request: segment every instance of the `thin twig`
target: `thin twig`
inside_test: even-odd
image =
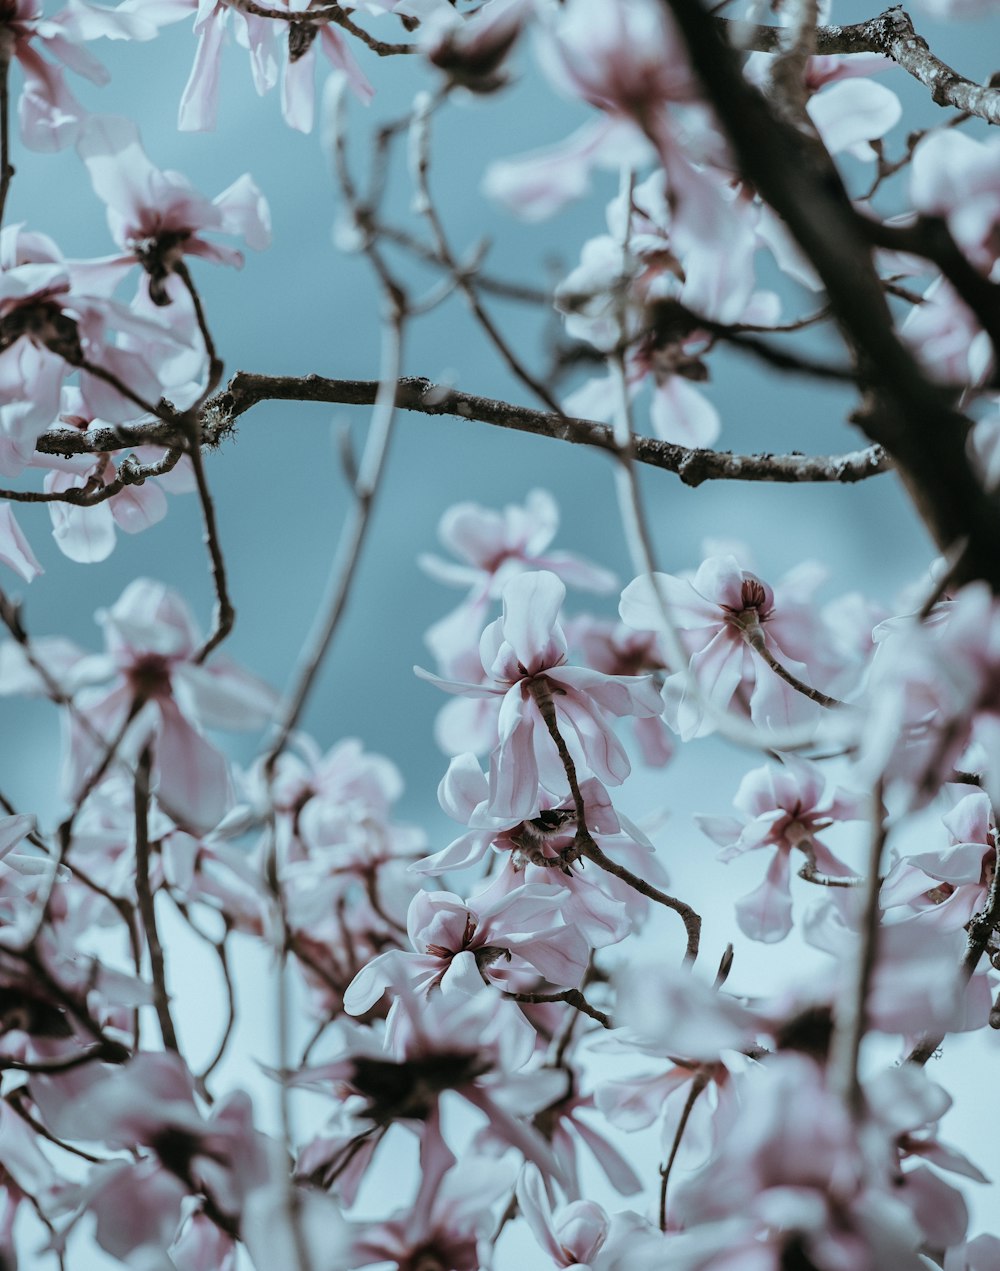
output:
[[[509,999],[526,1004],[538,1004],[563,1002],[598,1022],[606,1029],[612,1029],[614,1025],[610,1016],[591,1005],[579,989],[569,989],[557,992],[547,993],[504,991],[504,996]]]
[[[402,341],[406,310],[404,298],[400,294],[390,298],[389,312],[384,329],[382,358],[384,374],[381,378],[357,481],[354,485],[354,499],[341,535],[318,621],[303,651],[277,734],[265,762],[265,772],[270,775],[298,722],[314,682],[344,613],[369,525],[371,512],[387,453],[396,412],[396,387],[402,355]]]
[[[149,952],[152,985],[154,1004],[165,1048],[175,1053],[180,1054],[178,1042],[170,1012],[169,997],[166,986],[165,961],[156,923],[155,900],[150,883],[150,847],[148,819],[152,760],[151,747],[147,744],[141,753],[136,771],[134,791],[136,890],[139,912]]]
[[[882,880],[881,865],[888,831],[886,811],[883,800],[883,783],[880,778],[873,788],[870,844],[865,881],[865,894],[855,966],[855,974],[838,1001],[830,1058],[831,1072],[852,1117],[860,1116],[863,1109],[863,1096],[859,1079],[858,1065],[861,1047],[868,1025],[868,1000],[878,955],[879,897]]]
[[[229,595],[225,561],[218,532],[214,504],[205,472],[201,443],[200,429],[197,416],[192,415],[187,429],[189,443],[187,449],[191,462],[201,507],[204,530],[204,543],[208,553],[216,597],[213,618],[213,629],[194,659],[195,663],[203,663],[208,656],[230,633],[235,621],[236,614]]]
[[[181,280],[188,293],[193,305],[198,326],[209,360],[209,374],[206,386],[198,402],[198,407],[215,391],[222,377],[224,365],[217,353],[216,347],[208,325],[201,299],[186,264],[183,260],[178,260],[173,267],[173,271]]]
[[[667,1230],[667,1191],[669,1179],[678,1153],[683,1136],[696,1101],[709,1082],[709,1076],[702,1072],[693,1077],[691,1089],[684,1104],[667,1161],[660,1169],[659,1226],[662,1233]]]
[[[481,302],[473,275],[463,269],[454,256],[430,192],[429,181],[430,145],[430,121],[433,99],[424,93],[418,101],[413,124],[414,177],[417,189],[417,206],[428,222],[439,255],[465,297],[472,313],[511,372],[557,416],[563,416],[562,408],[548,388],[527,369]]]

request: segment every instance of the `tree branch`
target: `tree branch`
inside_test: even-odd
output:
[[[760,454],[744,455],[690,448],[642,436],[634,437],[635,458],[639,462],[677,474],[685,484],[695,487],[710,479],[796,483],[825,482],[852,483],[892,470],[892,462],[879,445],[841,455],[819,456]],[[557,415],[437,385],[422,377],[406,377],[397,382],[396,404],[399,409],[430,415],[449,415],[577,444],[591,445],[615,454],[617,448],[610,428],[594,421]],[[378,391],[378,381],[328,379],[313,374],[302,377],[262,375],[237,371],[224,390],[204,405],[205,428],[210,436],[222,436],[239,416],[264,400],[290,400],[356,405],[373,405]],[[45,433],[39,443],[39,450],[51,435]],[[72,434],[68,441],[88,434]]]
[[[782,219],[823,282],[835,317],[858,360],[860,381],[867,392],[866,410],[854,416],[872,441],[883,446],[896,461],[903,480],[940,548],[947,550],[959,539],[969,538],[960,581],[982,578],[1000,593],[1000,499],[985,491],[965,447],[970,422],[955,410],[948,393],[929,379],[896,333],[880,279],[874,267],[870,243],[834,162],[821,144],[780,120],[759,92],[745,80],[734,53],[720,42],[717,25],[701,4],[686,0],[661,0],[671,13],[686,45],[694,69],[730,141],[738,169]]]
[[[934,55],[923,38],[916,33],[909,15],[901,8],[893,7],[873,19],[846,26],[819,26],[815,32],[815,53],[824,55],[878,53],[887,56],[928,88],[935,103],[942,106],[951,106],[978,116],[993,124],[1000,124],[1000,88],[977,84],[958,73]],[[740,51],[779,52],[784,34],[783,28],[719,18],[714,21],[728,44]]]

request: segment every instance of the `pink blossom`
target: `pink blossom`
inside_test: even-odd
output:
[[[949,779],[973,739],[982,746],[985,758],[984,782],[995,802],[1000,792],[1000,611],[985,584],[969,584],[948,601],[940,603],[925,623],[913,616],[884,623],[874,632],[879,646],[873,665],[860,756],[861,770],[873,776],[882,773],[891,784],[906,787],[907,797],[914,805],[928,801]]]
[[[227,761],[191,721],[207,727],[254,728],[268,720],[275,700],[273,692],[226,658],[216,656],[208,666],[198,661],[199,635],[183,599],[163,585],[144,579],[133,581],[112,608],[97,615],[105,630],[106,653],[92,656],[62,651],[63,669],[50,665],[45,646],[35,650],[57,679],[68,674],[74,686],[104,684],[76,692],[75,705],[91,726],[86,730],[72,715],[66,781],[70,792],[79,792],[104,753],[94,734],[108,741],[123,733],[122,753],[137,755],[142,746],[152,741],[157,798],[178,824],[203,830],[216,826],[232,800]],[[7,692],[46,690],[15,647],[8,644],[8,665],[1,689]]]
[[[530,968],[557,987],[574,987],[582,980],[591,950],[579,930],[563,921],[558,893],[526,885],[490,903],[464,900],[448,892],[418,892],[411,903],[407,919],[408,936],[415,952],[391,951],[377,956],[356,976],[344,997],[345,1010],[354,1015],[364,1014],[391,984],[405,976],[416,991],[477,992],[486,984],[515,987],[531,985]]]
[[[653,0],[624,0],[611,7],[598,0],[573,0],[556,11],[538,46],[543,68],[559,88],[613,115],[629,117],[646,124],[669,102],[689,102],[696,97],[696,82],[669,12]]]
[[[205,233],[219,232],[241,238],[258,251],[270,244],[270,216],[266,202],[251,178],[246,174],[210,202],[197,192],[180,173],[159,171],[150,162],[142,148],[136,124],[119,116],[91,117],[76,146],[87,167],[96,193],[106,205],[109,227],[114,240],[126,255],[113,263],[123,271],[133,263],[139,263],[147,274],[150,299],[157,305],[168,305],[183,289],[170,279],[176,264],[188,255],[238,267],[244,262],[241,253],[204,237]]]
[[[79,368],[81,394],[88,412],[114,422],[133,419],[142,412],[133,399],[85,368],[88,363],[114,374],[133,393],[147,400],[157,400],[163,389],[155,367],[165,354],[177,354],[178,341],[161,325],[138,316],[116,302],[78,290],[72,280],[71,271],[55,244],[43,234],[25,232],[21,226],[8,226],[0,234],[0,433],[7,439],[0,452],[4,475],[17,475],[30,458],[38,436],[57,418],[63,379]],[[132,342],[128,347],[111,339],[113,329]]]
[[[793,850],[800,850],[805,858],[802,870],[830,878],[850,878],[853,872],[817,836],[836,822],[866,819],[869,810],[865,796],[838,788],[824,792],[825,781],[817,766],[788,755],[782,767],[764,766],[744,776],[733,802],[746,819],[697,815],[697,825],[723,849],[717,859],[728,862],[748,851],[769,848],[774,850],[763,884],[736,903],[736,917],[741,930],[750,938],[770,944],[784,939],[791,930],[790,862]]]
[[[603,118],[587,123],[560,142],[513,158],[493,161],[487,169],[482,182],[483,193],[501,203],[510,211],[526,221],[541,221],[554,215],[569,203],[589,193],[594,168],[617,169],[621,163],[631,161],[636,168],[649,159],[650,145],[638,128],[628,120]]]
[[[884,910],[904,908],[906,918],[947,929],[964,928],[974,914],[985,907],[996,864],[996,834],[989,797],[978,791],[965,796],[943,819],[949,834],[950,845],[947,849],[926,851],[899,858],[889,873],[880,892],[880,902]]]
[[[484,1113],[495,1136],[537,1164],[547,1177],[560,1177],[558,1164],[541,1136],[524,1120],[552,1102],[565,1088],[566,1074],[550,1070],[526,1070],[535,1048],[535,1032],[515,1005],[484,993],[475,995],[438,993],[417,998],[403,981],[395,981],[397,997],[383,1047],[365,1030],[339,1025],[346,1044],[343,1054],[330,1062],[300,1071],[294,1078],[295,1085],[333,1087],[345,1097],[359,1096],[359,1130],[379,1128],[379,1135],[367,1137],[371,1153],[390,1124],[414,1122],[422,1128],[423,1150],[448,1150],[440,1141],[439,1100],[450,1089]]]
[[[802,641],[801,622],[788,623],[772,589],[753,574],[742,569],[733,556],[708,557],[691,579],[658,573],[655,584],[690,655],[689,669],[668,676],[664,689],[667,702],[665,719],[685,741],[712,731],[711,711],[724,712],[734,700],[745,707],[754,723],[764,727],[780,727],[814,717],[815,705],[776,674],[753,647],[758,642],[793,675],[808,683],[811,673],[809,666],[795,658]],[[628,585],[623,593],[619,612],[626,624],[639,630],[658,631],[663,625],[651,580],[642,576]]]
[[[945,218],[955,239],[977,267],[988,275],[993,269],[1000,251],[1000,180],[997,175],[1000,147],[995,139],[986,143],[950,130],[931,132],[916,145],[910,170],[910,194],[915,208],[922,214]]]
[[[29,582],[43,572],[42,568],[16,520],[12,507],[6,502],[0,502],[0,561],[16,572],[25,582]]]
[[[82,42],[97,38],[149,40],[157,34],[158,24],[155,16],[124,4],[113,10],[77,1],[53,17],[44,17],[38,0],[7,0],[0,21],[0,41],[5,59],[19,61],[25,80],[18,107],[22,138],[26,146],[36,150],[54,151],[73,143],[86,113],[67,87],[62,68],[43,57],[40,49],[96,84],[106,84],[110,75],[82,46]]]
[[[490,756],[490,815],[522,818],[534,814],[539,782],[553,792],[566,790],[565,770],[541,710],[551,711],[573,758],[604,782],[619,785],[631,771],[626,754],[612,730],[609,715],[657,715],[662,703],[650,677],[610,677],[586,668],[566,666],[567,643],[557,618],[566,590],[560,579],[546,570],[519,575],[507,583],[503,592],[504,615],[485,629],[479,648],[485,679],[481,685],[441,680],[418,668],[416,673],[450,692],[472,696],[494,696],[502,698],[498,720],[499,743]]]

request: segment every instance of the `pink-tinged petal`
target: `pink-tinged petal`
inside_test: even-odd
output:
[[[564,685],[574,696],[591,698],[599,707],[618,717],[632,716],[639,717],[659,716],[663,709],[663,701],[655,681],[651,675],[635,676],[608,675],[587,667],[563,666],[548,671],[545,678],[554,683]]]
[[[729,628],[723,628],[706,647],[692,656],[688,669],[706,702],[720,712],[727,708],[743,679],[743,660],[744,648],[741,642],[735,641]]]
[[[986,1175],[963,1153],[954,1148],[934,1140],[923,1142],[911,1140],[908,1144],[908,1151],[930,1162],[939,1168],[985,1185],[991,1182],[990,1178]]]
[[[534,747],[535,720],[522,714],[524,707],[516,686],[504,698],[501,708],[501,741],[491,756],[489,779],[489,815],[508,818],[515,822],[529,818],[537,813],[538,791],[538,768]]]
[[[628,1196],[635,1195],[643,1190],[644,1184],[628,1161],[613,1144],[592,1129],[580,1119],[574,1119],[574,1129],[590,1149],[602,1170],[617,1192]]]
[[[385,989],[398,980],[407,976],[407,955],[398,950],[391,950],[377,956],[357,973],[344,993],[343,1008],[349,1015],[359,1016],[365,1014],[383,995]]]
[[[682,376],[672,374],[654,388],[650,409],[650,420],[655,434],[666,441],[692,448],[703,448],[712,446],[721,432],[721,423],[717,410],[707,398]]]
[[[185,663],[174,668],[173,679],[177,701],[205,727],[244,730],[262,727],[271,720],[279,699],[277,693],[269,686],[238,666],[229,658],[217,656],[208,664]]]
[[[820,708],[807,697],[789,685],[768,667],[759,661],[754,661],[756,676],[750,696],[750,714],[754,723],[763,727],[778,729],[795,727],[815,719]],[[808,683],[810,678],[808,669],[804,665],[784,656],[769,642],[772,651],[781,663],[793,674]],[[748,649],[748,659],[755,657]]]
[[[527,1167],[522,1172],[516,1187],[516,1192],[519,1209],[538,1243],[558,1266],[567,1266],[566,1252],[558,1242],[552,1228],[552,1219],[545,1194],[541,1175],[537,1168]]]
[[[44,571],[32,552],[30,545],[18,526],[13,510],[8,503],[4,502],[0,504],[0,562],[10,567],[26,582],[30,582]]]
[[[167,511],[167,498],[157,482],[147,481],[142,485],[128,486],[110,500],[110,507],[115,522],[125,533],[134,534],[144,531],[165,518]]]
[[[521,665],[530,673],[542,669],[544,655],[565,598],[565,586],[558,577],[547,571],[531,571],[511,579],[504,588],[502,628],[505,640],[511,645]]]
[[[26,146],[38,152],[52,153],[71,145],[77,136],[81,120],[86,113],[66,86],[64,75],[60,69],[44,60],[29,46],[22,44],[17,53],[25,81],[18,107],[21,135]]]
[[[792,902],[789,887],[789,860],[787,854],[777,851],[768,869],[763,883],[751,893],[739,900],[735,906],[737,922],[742,932],[751,939],[765,943],[776,943],[786,938],[792,927]]]
[[[318,40],[326,57],[334,68],[343,72],[353,93],[358,100],[366,105],[371,101],[375,94],[375,90],[365,75],[352,53],[348,43],[332,25],[325,25],[320,28]]]
[[[290,128],[305,134],[312,132],[315,114],[315,52],[312,48],[294,61],[288,60],[284,67],[281,86],[281,107],[283,119]]]
[[[491,684],[475,684],[442,678],[416,665],[412,668],[415,675],[448,693],[471,697],[491,697],[498,696],[501,691]]]
[[[668,1096],[692,1080],[692,1074],[689,1070],[675,1067],[665,1073],[622,1080],[604,1081],[598,1085],[595,1095],[597,1107],[610,1123],[627,1132],[643,1129],[653,1124],[662,1113],[665,1102]]]
[[[896,862],[890,870],[880,890],[880,906],[886,909],[908,904],[932,889],[934,880],[920,870],[914,868],[907,857]]]
[[[220,60],[224,34],[223,14],[226,6],[216,5],[214,16],[203,24],[199,33],[199,42],[189,78],[182,95],[178,117],[178,130],[183,131],[211,131],[216,125],[218,103]]]
[[[106,502],[91,508],[75,507],[68,504],[53,503],[49,505],[53,536],[61,552],[70,559],[79,563],[95,563],[107,559],[114,549],[116,540],[113,516],[110,505]],[[66,484],[78,485],[74,480]]]
[[[727,848],[737,843],[741,836],[743,829],[743,823],[735,817],[702,815],[696,814],[693,819],[702,832],[720,847]]]
[[[486,754],[495,743],[497,736],[497,716],[501,699],[498,694],[483,698],[457,697],[447,702],[439,712],[434,724],[434,736],[437,743],[446,755],[455,755],[471,749],[478,754]]]
[[[638,128],[625,121],[605,118],[599,122],[587,124],[556,145],[490,164],[482,183],[482,190],[485,195],[500,202],[516,215],[528,221],[538,221],[551,217],[569,203],[584,196],[590,187],[590,174],[595,167],[615,168],[632,158],[638,165],[649,161],[650,147]]]
[[[232,804],[232,793],[226,758],[190,725],[170,698],[160,702],[161,725],[154,746],[158,777],[157,796],[162,806],[180,826],[204,833],[216,827]]]
[[[735,557],[730,555],[706,558],[699,567],[692,582],[693,589],[716,606],[716,621],[720,621],[725,616],[717,610],[724,608],[736,612],[744,609],[743,590],[745,572]]]
[[[567,696],[556,701],[559,720],[568,723],[576,737],[587,764],[598,779],[612,785],[621,785],[632,771],[626,751],[608,723],[586,699]],[[572,750],[572,735],[566,738]]]
[[[858,156],[858,146],[864,147],[859,156],[863,157],[866,149],[870,156],[873,152],[865,143],[881,138],[899,122],[903,111],[899,100],[891,90],[875,81],[860,79],[839,82],[811,97],[805,106],[826,147],[834,154],[849,150]]]
[[[724,619],[717,603],[694,590],[690,581],[663,573],[655,573],[656,588],[662,598],[674,625],[681,630],[705,630],[709,633],[705,644]],[[659,604],[649,577],[640,576],[627,585],[622,594],[619,610],[622,621],[632,628],[643,631],[660,631],[663,625]]]
[[[226,232],[241,237],[252,250],[262,250],[268,247],[271,241],[271,221],[269,207],[263,195],[249,174],[245,174],[212,201],[222,216],[221,228]]]
[[[181,1214],[181,1205],[189,1190],[183,1184],[155,1162],[144,1162],[98,1166],[88,1185],[88,1192],[92,1189],[89,1209],[96,1217],[95,1237],[100,1247],[115,1258],[126,1260],[139,1249],[166,1249],[176,1234]]]
[[[498,1137],[515,1147],[527,1160],[536,1164],[543,1173],[559,1182],[563,1181],[563,1173],[550,1147],[534,1128],[518,1120],[505,1109],[499,1100],[491,1097],[494,1093],[501,1094],[500,1090],[488,1092],[475,1085],[463,1086],[461,1093],[468,1101],[485,1113]]]
[[[184,658],[192,655],[200,643],[198,630],[187,606],[180,595],[164,584],[140,577],[130,583],[110,610],[100,611],[97,617],[105,629],[110,651],[114,654],[135,652],[159,654],[167,658]]]
[[[23,336],[0,353],[0,429],[10,443],[5,454],[4,475],[17,476],[32,456],[37,439],[53,422],[59,414],[61,387],[68,368],[65,362],[56,354]]]
[[[461,836],[444,849],[409,866],[411,872],[434,877],[451,870],[465,868],[481,861],[489,851],[492,836],[490,831],[475,830]]]
[[[453,819],[462,824],[469,824],[475,811],[488,797],[488,783],[474,752],[465,752],[452,758],[447,770],[438,787],[438,798],[440,806]]]
[[[155,204],[155,197],[163,183],[162,176],[146,156],[140,141],[138,127],[130,119],[114,116],[92,116],[87,121],[77,142],[77,149],[88,170],[95,193],[107,206],[118,214],[134,233],[145,221],[150,220]]]
[[[35,829],[35,821],[32,816],[18,814],[10,816],[0,817],[0,859]]]
[[[965,1237],[969,1219],[968,1207],[961,1193],[927,1168],[919,1166],[903,1173],[904,1184],[899,1195],[912,1207],[919,1226],[931,1247],[945,1249],[957,1244]]]
[[[977,791],[963,797],[952,810],[942,817],[942,821],[955,841],[961,843],[975,843],[984,845],[984,849],[992,842],[990,832],[992,821],[991,805],[988,795],[982,791]]]
[[[954,884],[980,884],[984,870],[984,857],[994,849],[983,843],[960,843],[936,852],[917,853],[907,858],[908,864],[933,879]]]

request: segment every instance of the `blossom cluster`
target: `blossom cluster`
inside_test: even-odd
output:
[[[943,540],[941,509],[927,517],[948,557],[903,596],[819,598],[825,570],[808,560],[768,582],[740,541],[707,541],[700,558],[657,569],[635,480],[637,402],[647,394],[650,453],[665,467],[747,459],[711,451],[724,425],[708,384],[726,342],[782,364],[771,340],[829,319],[785,313],[789,290],[822,291],[817,263],[749,178],[672,7],[657,0],[493,0],[465,14],[447,0],[382,0],[296,8],[287,0],[126,0],[111,9],[76,0],[50,18],[34,0],[0,0],[0,93],[17,90],[22,142],[40,152],[73,147],[106,214],[113,254],[75,261],[39,228],[0,226],[0,474],[19,485],[0,494],[0,563],[28,584],[42,569],[13,505],[46,502],[58,549],[81,566],[106,560],[117,539],[166,519],[169,492],[198,497],[216,594],[215,623],[203,633],[179,591],[142,576],[97,615],[102,651],[34,630],[1,586],[0,697],[42,697],[59,715],[63,757],[49,805],[30,815],[0,794],[0,1266],[84,1265],[91,1249],[134,1271],[270,1271],[481,1271],[524,1240],[536,1265],[595,1271],[924,1271],[999,1271],[1000,1236],[976,1230],[969,1198],[991,1180],[942,1125],[953,1101],[927,1060],[953,1036],[999,1027],[1000,605],[971,533],[990,521],[998,481],[995,358],[1000,206],[995,143],[943,127],[912,136],[898,164],[885,156],[902,111],[886,56],[798,47],[793,3],[782,7],[772,49],[739,60],[750,102],[784,101],[784,127],[863,183],[851,223],[878,227],[872,277],[904,309],[893,332],[901,363],[945,414],[986,509],[967,536]],[[303,705],[348,593],[377,482],[370,457],[344,460],[359,518],[325,638],[285,697],[220,650],[234,619],[202,455],[226,410],[222,366],[192,271],[269,246],[269,206],[249,174],[212,199],[150,160],[130,119],[85,111],[63,69],[103,81],[91,41],[148,39],[188,18],[197,42],[177,121],[183,131],[214,125],[227,37],[246,49],[259,93],[281,84],[282,115],[294,130],[312,128],[317,52],[337,70],[327,121],[336,133],[339,84],[372,99],[362,51],[419,59],[439,92],[419,97],[411,126],[410,169],[437,245],[417,252],[444,271],[527,386],[537,386],[484,314],[474,267],[454,260],[426,186],[428,120],[449,97],[502,93],[527,42],[546,83],[594,116],[563,143],[489,166],[484,192],[529,222],[557,215],[603,167],[623,174],[605,221],[549,298],[573,363],[602,367],[564,394],[558,366],[533,418],[564,440],[597,439],[618,466],[636,555],[631,579],[557,545],[558,504],[542,487],[500,510],[468,500],[447,510],[421,569],[462,596],[427,632],[423,686],[448,694],[433,731],[443,755],[437,803],[456,828],[443,836],[401,818],[402,773],[358,738],[315,739],[301,725]],[[255,1055],[282,1111],[273,1122],[226,1073],[239,1023],[231,956],[252,946],[272,964],[280,1024],[274,1054]],[[177,1017],[168,924],[186,927],[215,961],[228,1000],[214,1052],[199,1066]],[[643,791],[670,792],[673,771],[723,740],[750,754],[739,786],[664,835]],[[338,242],[370,254],[398,329],[417,314],[376,243],[388,230],[346,177],[343,137],[332,137],[345,197]],[[890,440],[904,430],[857,339],[859,419],[886,416]],[[755,952],[800,939],[780,990],[742,971]],[[876,194],[902,171],[908,214],[882,217]],[[417,1186],[386,1201],[385,1179],[404,1158],[418,1161]],[[234,762],[216,731],[261,734],[250,763]],[[728,905],[724,868],[747,855],[751,889]],[[375,392],[374,443],[397,397],[394,370]],[[706,884],[698,906],[673,891],[694,860]],[[371,185],[381,183],[398,122],[379,133]],[[786,355],[793,369],[837,377],[837,368]],[[443,388],[420,398],[433,414],[453,400]],[[11,179],[3,133],[0,220]],[[924,471],[905,470],[925,508]]]

